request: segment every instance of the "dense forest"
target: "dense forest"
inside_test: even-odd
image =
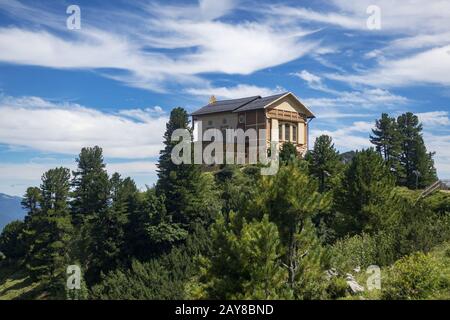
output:
[[[336,150],[330,137],[321,135],[304,158],[299,157],[293,145],[285,144],[280,153],[281,167],[275,176],[261,176],[259,166],[222,165],[211,168],[195,165],[174,165],[170,156],[174,143],[169,139],[176,128],[190,128],[187,112],[180,107],[172,110],[164,138],[164,148],[160,153],[157,184],[141,192],[132,179],[115,174],[107,175],[101,147],[83,148],[77,159],[77,169],[56,168],[43,173],[41,186],[28,188],[21,203],[28,213],[24,221],[16,221],[6,226],[0,237],[0,298],[8,298],[1,286],[20,281],[29,284],[29,290],[12,298],[43,299],[425,299],[450,298],[450,195],[439,191],[427,197],[420,197],[420,190],[437,180],[432,153],[427,152],[422,135],[422,127],[414,113],[406,113],[395,119],[384,113],[376,123],[369,139],[375,147],[357,151],[344,159]],[[371,290],[365,289],[366,270],[371,264],[381,267],[381,288]],[[82,271],[81,290],[68,290],[66,286],[68,265],[79,265]]]

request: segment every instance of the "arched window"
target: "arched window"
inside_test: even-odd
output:
[[[289,124],[285,124],[285,141],[290,141],[290,126]]]

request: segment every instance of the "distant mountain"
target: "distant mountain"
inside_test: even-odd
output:
[[[26,213],[23,209],[21,205],[21,198],[0,193],[0,233],[4,226],[11,222],[15,220],[22,220]]]
[[[354,151],[350,151],[340,154],[341,158],[341,161],[346,164],[352,161],[356,154],[356,152]]]

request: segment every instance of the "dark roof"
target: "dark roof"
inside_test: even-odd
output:
[[[217,101],[213,104],[209,104],[196,111],[192,114],[193,116],[207,114],[223,112],[231,112],[257,99],[262,98],[259,96],[253,96],[251,97],[228,100]]]
[[[244,98],[228,100],[217,101],[214,103],[203,107],[191,114],[193,116],[210,114],[222,112],[239,112],[252,110],[263,109],[271,103],[288,94],[292,94],[288,92],[279,94],[266,97],[255,96]],[[314,116],[308,108],[304,106],[307,111],[307,118],[314,118]],[[293,97],[298,101],[298,100],[294,95]]]
[[[238,109],[239,110],[234,110],[234,112],[238,112],[245,111],[260,109],[264,108],[267,105],[287,94],[288,93],[281,93],[283,94],[279,94],[261,98],[255,100]]]

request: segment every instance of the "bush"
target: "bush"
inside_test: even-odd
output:
[[[382,299],[391,300],[406,300],[429,299],[433,297],[438,291],[443,284],[443,280],[440,271],[440,265],[427,254],[419,253],[415,253],[397,261],[390,269],[387,274],[387,277],[382,285]]]
[[[377,250],[375,238],[365,233],[350,237],[346,237],[338,241],[331,247],[330,254],[331,266],[344,271],[349,271],[357,267],[365,268],[369,266],[377,263]]]
[[[328,286],[326,289],[327,294],[329,299],[337,299],[346,296],[347,292],[348,285],[345,279],[341,277],[333,277],[330,281]]]

